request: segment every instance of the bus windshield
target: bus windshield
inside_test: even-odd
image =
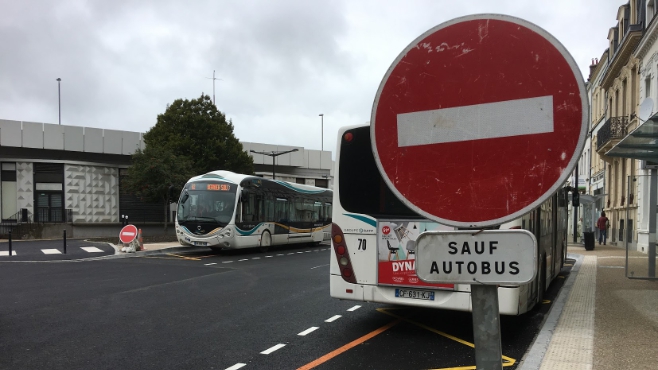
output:
[[[177,216],[179,223],[183,223],[187,221],[201,221],[216,222],[222,227],[226,226],[231,220],[235,206],[237,185],[217,182],[198,182],[186,184],[179,201]]]

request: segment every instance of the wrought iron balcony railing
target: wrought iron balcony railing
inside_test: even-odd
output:
[[[623,116],[621,117],[611,117],[606,121],[598,132],[597,137],[597,151],[601,149],[608,143],[612,140],[618,140],[624,138],[628,132],[629,116]]]

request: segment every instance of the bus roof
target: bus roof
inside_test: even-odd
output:
[[[310,185],[293,183],[285,181],[269,179],[251,175],[240,174],[224,170],[215,170],[217,171],[212,171],[205,174],[193,177],[187,181],[188,183],[193,182],[213,180],[219,180],[240,185],[244,179],[253,179],[260,180],[264,182],[268,182],[277,183],[298,192],[305,193],[318,193],[332,190],[330,189],[312,186]]]

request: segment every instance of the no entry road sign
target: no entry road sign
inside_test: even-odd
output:
[[[564,184],[582,152],[587,132],[588,106],[585,87],[580,70],[566,49],[552,36],[538,26],[514,17],[490,14],[461,17],[442,24],[426,32],[404,49],[386,73],[376,94],[371,117],[371,132],[373,151],[382,177],[398,197],[415,212],[441,223],[461,227],[481,227],[499,224],[521,216],[539,205]]]
[[[122,243],[130,243],[137,237],[137,233],[138,231],[135,225],[126,225],[121,229],[120,234],[120,239]]]

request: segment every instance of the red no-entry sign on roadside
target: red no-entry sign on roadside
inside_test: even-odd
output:
[[[566,49],[550,34],[529,22],[509,16],[488,14],[463,17],[442,24],[426,32],[404,49],[386,73],[377,92],[371,115],[371,135],[374,155],[383,178],[400,199],[415,212],[441,223],[461,227],[481,227],[499,224],[523,215],[540,204],[562,186],[577,162],[583,148],[587,131],[588,104],[585,87],[580,70]]]
[[[138,232],[137,228],[133,225],[127,225],[121,229],[120,234],[120,239],[122,243],[131,243],[137,236],[137,232]]]

